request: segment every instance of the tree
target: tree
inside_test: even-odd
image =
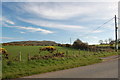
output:
[[[104,42],[107,44],[108,40],[106,38]]]
[[[99,40],[99,43],[102,44],[103,44],[103,40]]]
[[[81,50],[85,49],[88,49],[88,47],[87,43],[84,43],[80,40],[78,39],[74,41],[73,46],[74,48],[79,49],[83,49]]]
[[[82,41],[78,39],[75,41],[74,40],[73,47],[75,48],[79,48],[82,43]]]
[[[109,45],[112,40],[111,38],[107,39],[109,40]]]

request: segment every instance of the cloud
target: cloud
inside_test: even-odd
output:
[[[54,33],[54,32],[47,30],[39,28],[31,27],[18,26],[10,26],[6,24],[4,24],[5,27],[9,27],[14,28],[26,30],[30,32],[41,32],[45,34],[47,34]]]
[[[14,25],[15,23],[12,21],[4,17],[2,17],[1,19],[0,17],[0,21],[2,21],[6,23]]]
[[[54,28],[66,30],[70,30],[71,28],[71,30],[76,29],[84,29],[85,27],[78,25],[69,25],[61,24],[53,22],[48,21],[50,22],[41,20],[33,19],[26,19],[18,18],[19,20],[29,23],[39,26],[43,27]]]
[[[60,0],[62,1],[56,0],[4,0],[1,2],[118,2],[120,0]]]
[[[10,24],[15,24],[15,23],[9,20],[6,20],[4,21]]]
[[[25,34],[27,32],[20,32],[21,34]]]
[[[10,40],[15,39],[21,39],[23,38],[19,38],[7,37],[0,37],[0,39],[12,39]]]
[[[69,3],[61,2],[63,3],[58,2],[60,3],[50,2],[47,3],[41,2],[37,3],[26,3],[19,5],[19,8],[17,8],[18,10],[28,14],[28,15],[32,14],[30,15],[35,15],[35,16],[44,18],[48,19],[52,19],[56,20],[56,19],[58,20],[69,19],[74,17],[85,16],[89,19],[88,20],[90,20],[89,18],[91,18],[92,21],[92,19],[96,18],[94,19],[105,19],[109,17],[114,16],[115,13],[116,15],[118,11],[117,8],[117,3],[88,3],[90,4],[86,3],[82,3],[78,2],[80,3],[72,2],[74,3],[67,2]],[[86,20],[88,19],[83,19]]]
[[[98,37],[94,36],[88,36],[84,38],[91,39],[98,39]]]
[[[10,2],[12,3],[3,3],[3,10],[5,14],[2,15],[7,16],[8,16],[8,19],[11,21],[6,21],[5,24],[11,25],[6,27],[9,27],[18,29],[22,29],[19,31],[18,31],[19,33],[24,34],[24,32],[36,32],[44,33],[49,34],[49,33],[53,33],[55,32],[50,30],[57,30],[57,31],[62,33],[53,35],[58,36],[68,39],[65,37],[68,36],[68,37],[74,35],[74,37],[78,37],[82,39],[83,38],[88,34],[87,36],[92,36],[91,34],[93,33],[90,32],[98,27],[96,25],[102,24],[110,18],[114,17],[114,16],[116,13],[118,8],[116,6],[118,5],[114,3],[104,3],[98,2],[100,3],[92,2],[94,3],[86,2],[82,3],[82,2],[61,2],[57,3],[53,2],[49,2],[43,3],[45,2],[33,3],[35,2],[29,3],[30,2],[24,3],[14,3]],[[104,30],[104,32],[100,34],[104,34],[106,31],[108,29],[104,29],[104,27],[100,28],[101,31],[94,31],[93,34],[97,35],[97,37],[94,37],[94,36],[88,39],[85,40],[90,41],[88,40],[92,39],[90,42],[97,42],[93,40],[98,40],[95,38],[102,36],[99,34],[95,34],[103,31],[101,30]],[[12,20],[16,20],[15,23],[16,24],[9,22],[12,21],[13,22]],[[53,37],[52,34],[49,38],[50,40]],[[11,11],[10,12],[9,16],[8,15],[7,11]],[[85,33],[85,36],[79,37],[79,35],[84,35]],[[44,40],[46,36],[41,36]],[[23,18],[21,19],[15,19],[18,17]],[[35,26],[25,26],[27,25],[31,25],[31,24]],[[105,37],[107,35],[103,35],[101,38]],[[54,39],[59,41],[58,38],[54,38]],[[17,24],[18,22],[20,26],[16,26]],[[112,33],[112,32],[108,30],[108,32]],[[64,30],[69,30],[67,31],[62,31]],[[93,26],[89,26],[92,25],[93,23]],[[110,33],[105,33],[107,34],[109,34]],[[13,35],[15,34],[13,33],[12,33]],[[113,35],[108,35],[111,36]],[[108,27],[110,27],[109,25]],[[23,32],[21,32],[22,30]],[[25,22],[27,23],[24,23]],[[61,29],[63,30],[60,30]],[[46,37],[48,38],[47,36]]]
[[[77,5],[79,4],[75,4],[71,3],[73,4],[58,3],[29,3],[22,5],[22,9],[30,14],[31,14],[31,13],[40,17],[46,18],[49,19],[59,19],[57,20],[62,19],[68,19],[75,16],[81,15],[87,13],[91,13],[93,10],[89,8],[84,8]],[[30,6],[32,7],[27,7]],[[90,10],[92,11],[89,11]]]
[[[101,30],[96,30],[92,32],[90,33],[99,33],[104,31]]]

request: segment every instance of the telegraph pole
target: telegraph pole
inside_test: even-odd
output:
[[[118,49],[118,31],[117,22],[117,18],[115,14],[115,50],[117,53]]]

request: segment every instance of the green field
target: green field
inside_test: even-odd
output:
[[[97,45],[95,46],[104,47],[109,47],[111,45],[107,44],[103,44],[101,45]],[[115,47],[115,44],[112,46]],[[120,44],[117,45],[120,47]]]
[[[58,57],[52,58],[45,60],[47,59],[41,59],[28,61],[28,54],[29,52],[30,56],[39,55],[43,56],[46,55],[50,55],[52,54],[46,51],[42,51],[44,52],[39,53],[39,48],[43,46],[3,46],[3,48],[7,49],[7,50],[9,54],[9,58],[8,60],[4,59],[3,62],[2,68],[3,76],[1,77],[6,78],[15,78],[24,76],[28,76],[29,75],[42,73],[49,72],[53,71],[66,69],[76,67],[88,65],[100,62],[103,61],[99,58],[102,57],[104,57],[113,55],[117,55],[116,54],[115,52],[91,52],[79,50],[71,48],[61,47],[55,46],[57,50],[53,53],[56,53],[56,51],[60,52],[64,52],[65,54],[65,56],[63,57]],[[19,54],[20,51],[22,55],[22,60],[21,62],[14,60]]]

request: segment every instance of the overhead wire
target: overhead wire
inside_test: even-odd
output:
[[[101,25],[97,27],[97,28],[84,35],[81,36],[86,36],[90,34],[93,34],[91,33],[90,32],[93,32],[104,26],[106,24],[113,20],[115,17],[112,18]]]

